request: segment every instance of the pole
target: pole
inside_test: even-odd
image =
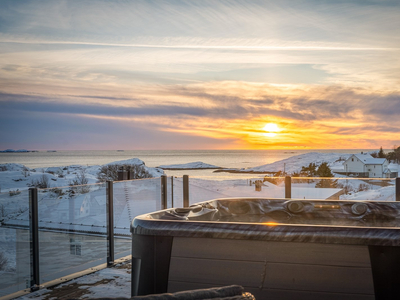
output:
[[[396,201],[400,201],[400,177],[397,177],[396,180],[396,185],[395,183],[396,188],[396,192],[395,196],[396,194],[395,198],[396,196]]]
[[[162,175],[161,178],[161,208],[163,209],[167,209],[167,177],[166,175]]]
[[[107,181],[106,184],[106,204],[107,226],[107,266],[112,266],[114,262],[114,222],[113,201],[113,181]]]
[[[173,176],[171,176],[171,206],[173,209],[174,205],[174,196],[173,191],[174,193],[173,186]]]
[[[128,180],[128,172],[122,169],[123,170],[119,170],[117,173],[118,177],[118,181]]]
[[[291,178],[290,176],[286,176],[285,179],[285,198],[286,198],[290,199],[291,197]]]
[[[30,288],[31,292],[35,291],[39,289],[40,282],[39,247],[39,242],[38,219],[38,188],[29,188],[29,212],[30,230],[30,250],[31,262],[30,266],[31,276]]]
[[[183,207],[189,207],[189,176],[187,175],[183,175]]]

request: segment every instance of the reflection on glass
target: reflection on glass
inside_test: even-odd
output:
[[[41,283],[45,282],[95,266],[100,264],[106,262],[107,253],[106,232],[106,189],[105,184],[98,184],[46,189],[40,189],[38,195],[39,223],[40,279]]]
[[[2,226],[0,226],[0,297],[7,295],[26,288],[30,286],[30,262],[29,258],[30,252],[29,244],[30,246],[29,223],[29,211],[28,213],[29,203],[28,190],[24,190],[14,194],[8,193],[0,193],[0,219],[2,222]],[[17,225],[19,228],[15,229]]]

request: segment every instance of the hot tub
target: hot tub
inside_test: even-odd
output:
[[[203,202],[188,208],[170,209],[136,217],[131,224],[132,240],[132,296],[221,286],[235,284],[241,285],[258,299],[400,299],[400,202],[392,202],[304,200],[237,198],[229,198]]]

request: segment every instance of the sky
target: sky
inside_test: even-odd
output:
[[[390,149],[400,145],[400,1],[380,0],[340,1],[317,0],[187,1],[164,0],[106,1],[1,0],[0,6],[0,149],[63,150],[226,149],[380,149]]]

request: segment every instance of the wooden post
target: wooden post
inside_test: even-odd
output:
[[[183,175],[183,207],[189,207],[189,176],[187,175]]]
[[[38,213],[38,188],[29,188],[29,213],[30,245],[31,267],[31,272],[30,288],[31,292],[35,291],[39,289],[40,281],[40,275],[39,266],[40,268],[39,259],[39,246]]]
[[[167,209],[167,177],[166,175],[162,175],[161,178],[161,208],[163,209]]]
[[[113,201],[113,181],[107,181],[106,184],[106,205],[107,227],[107,266],[112,266],[114,263],[114,222]]]
[[[290,176],[286,176],[285,179],[285,198],[286,198],[290,199],[291,197],[291,178]]]

